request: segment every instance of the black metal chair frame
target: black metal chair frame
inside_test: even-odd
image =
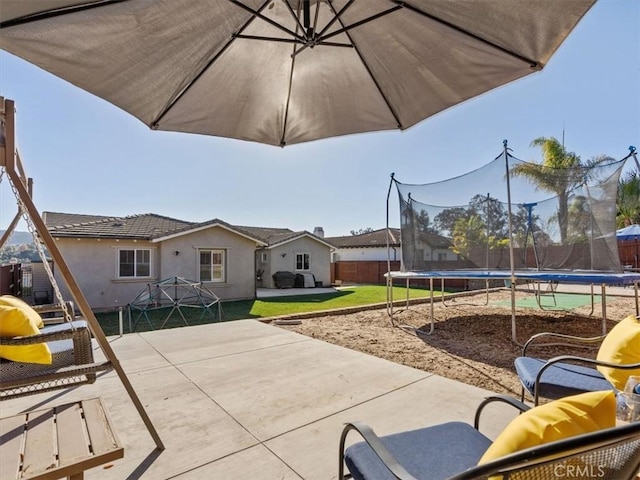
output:
[[[472,467],[455,475],[447,480],[504,479],[515,477],[519,479],[533,479],[546,478],[543,473],[550,470],[550,465],[561,466],[572,460],[584,458],[604,450],[630,448],[632,453],[627,456],[626,460],[620,463],[622,457],[614,454],[610,455],[611,465],[598,464],[598,468],[610,467],[615,473],[611,476],[601,478],[613,478],[617,480],[631,480],[636,478],[640,468],[640,421],[573,437],[526,449],[478,466]],[[356,431],[365,441],[393,476],[399,480],[420,480],[411,475],[395,458],[371,428],[360,422],[346,423],[341,435],[339,449],[339,480],[353,479],[350,473],[345,473],[344,455],[346,439],[349,432]],[[499,395],[486,398],[479,406],[475,414],[474,427],[478,431],[481,413],[486,405],[497,401],[510,404],[522,412],[529,410],[530,406],[510,397]],[[617,460],[617,465],[612,464]]]
[[[519,400],[524,401],[525,393],[530,393],[533,399],[534,405],[538,405],[540,400],[540,385],[544,372],[554,365],[563,363],[589,365],[593,365],[594,371],[596,366],[601,366],[624,370],[631,370],[640,368],[640,363],[626,364],[622,364],[600,361],[594,358],[582,357],[574,355],[562,355],[549,358],[537,373],[534,386],[533,391],[529,391],[522,382],[521,399]],[[532,347],[557,346],[576,347],[588,349],[599,345],[604,340],[605,336],[589,337],[581,337],[551,332],[543,332],[534,335],[528,339],[523,346],[522,350],[521,357],[527,357],[527,348]],[[534,345],[538,340],[550,338],[559,339],[559,341]],[[616,390],[612,384],[612,390]]]

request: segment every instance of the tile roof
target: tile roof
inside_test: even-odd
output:
[[[143,214],[120,217],[110,216],[81,215],[52,212],[43,212],[43,218],[48,229],[53,237],[80,237],[105,238],[150,239],[159,234],[164,234],[191,227],[196,224],[154,214]]]
[[[295,232],[286,228],[255,227],[247,226],[235,226],[216,218],[205,222],[188,222],[150,213],[119,217],[102,216],[51,212],[43,212],[43,218],[48,229],[53,237],[79,237],[102,238],[141,239],[151,240],[179,234],[213,225],[220,225],[238,233],[268,245],[281,244],[299,237],[306,235],[316,238],[324,243],[330,243],[305,231]]]
[[[349,248],[386,247],[387,243],[387,228],[376,230],[364,234],[325,238],[325,240],[333,244],[338,248]],[[421,241],[436,248],[449,248],[452,244],[450,240],[445,237],[436,234],[423,232],[419,234]],[[400,246],[401,237],[399,228],[389,228],[389,245],[395,247]]]
[[[266,244],[266,242],[252,233],[246,230],[242,227],[238,227],[230,224],[219,219],[214,219],[203,222],[194,223],[186,222],[187,224],[182,227],[164,232],[160,231],[151,234],[150,238],[155,239],[159,239],[163,237],[178,235],[182,233],[205,228],[215,225],[218,225],[252,239]]]
[[[325,239],[339,248],[350,248],[373,247],[386,247],[387,243],[387,228],[376,230],[364,234],[334,237],[329,237]],[[400,246],[400,229],[392,228],[389,231],[389,244],[392,246]]]
[[[240,229],[248,233],[269,243],[270,243],[272,239],[287,237],[295,233],[291,230],[287,228],[256,227],[248,226],[237,226],[236,228]]]

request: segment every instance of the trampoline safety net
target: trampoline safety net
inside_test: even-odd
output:
[[[486,165],[467,174],[444,181],[426,184],[405,184],[393,179],[399,196],[402,256],[402,271],[413,272],[471,269],[494,270],[526,269],[545,270],[578,270],[622,272],[616,240],[616,200],[619,179],[626,161],[633,153],[621,160],[605,159],[586,167],[577,162],[564,168],[552,168],[545,165],[521,161],[510,154],[505,144],[504,152]],[[510,248],[513,248],[513,266],[511,266]]]

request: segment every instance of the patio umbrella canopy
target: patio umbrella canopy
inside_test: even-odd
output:
[[[415,0],[411,1],[377,0],[115,0],[90,1],[68,0],[0,0],[0,47],[120,107],[154,129],[196,133],[241,139],[282,146],[333,136],[372,131],[407,128],[444,109],[542,69],[551,56],[596,0]]]

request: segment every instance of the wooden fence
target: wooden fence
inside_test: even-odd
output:
[[[618,249],[621,262],[624,268],[631,268],[636,269],[640,268],[640,241],[618,241]]]
[[[388,270],[388,265],[387,261],[339,261],[331,264],[331,283],[376,284],[386,285],[386,280],[384,276]],[[464,279],[449,279],[445,281],[445,288],[458,289],[466,290],[468,286],[468,281]],[[419,285],[424,286],[429,286],[429,281],[421,279],[412,279],[410,283],[413,286]],[[391,261],[390,264],[391,271],[400,271],[400,261]],[[397,279],[393,282],[403,286],[407,283],[405,280]],[[439,280],[435,285],[436,289],[441,287]]]
[[[0,265],[0,295],[12,295],[17,297],[21,296],[21,264],[17,264]]]

